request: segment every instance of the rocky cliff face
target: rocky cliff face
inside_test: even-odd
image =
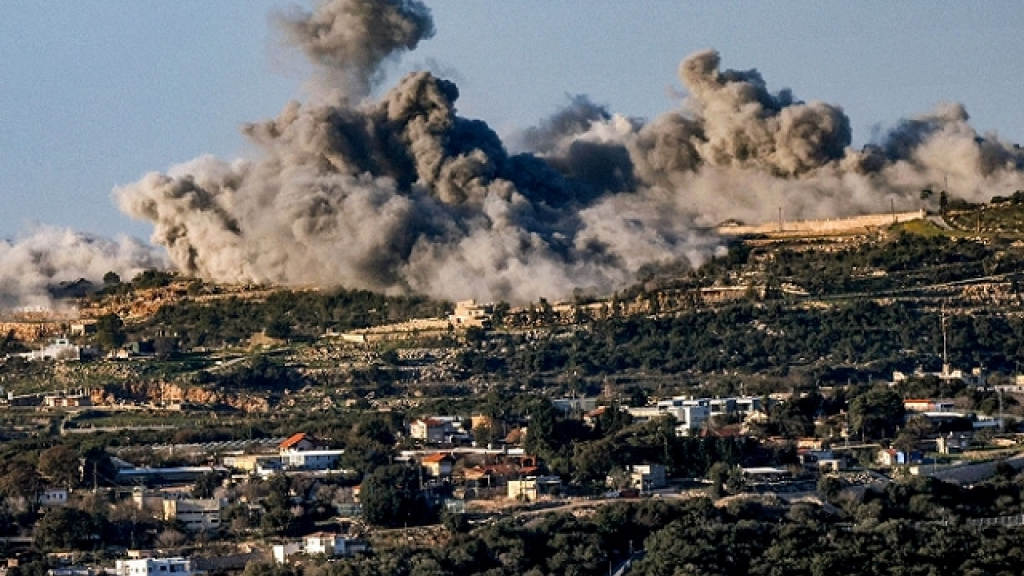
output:
[[[228,406],[247,413],[269,412],[270,404],[268,398],[250,394],[237,394],[224,391],[212,390],[196,386],[188,386],[162,381],[147,381],[108,385],[93,392],[93,403],[101,405],[111,405],[121,401],[158,405],[175,404],[188,404],[204,406]]]
[[[60,322],[0,322],[0,336],[5,336],[13,333],[14,338],[21,342],[39,342],[59,336],[68,332],[68,324]]]

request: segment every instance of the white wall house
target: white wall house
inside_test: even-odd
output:
[[[292,469],[313,470],[327,470],[335,467],[338,460],[344,453],[343,449],[335,450],[318,450],[288,451],[282,452],[281,457],[282,465],[286,468]]]
[[[19,355],[29,360],[72,360],[76,361],[81,360],[81,354],[82,350],[79,346],[72,344],[67,338],[58,338],[52,343],[42,349]]]
[[[673,416],[677,422],[677,434],[681,436],[689,435],[702,428],[711,416],[735,414],[745,417],[763,410],[763,403],[759,397],[699,398],[689,398],[680,396],[658,401],[655,406],[651,406],[628,409],[629,413],[636,419],[640,421],[648,420],[655,417],[667,415]]]
[[[301,553],[308,554],[322,554],[330,557],[349,556],[366,551],[368,547],[365,542],[342,535],[322,532],[306,536],[302,541],[273,546],[273,555],[276,562],[284,563],[290,555]]]
[[[39,504],[44,507],[57,506],[62,506],[67,503],[69,495],[69,490],[62,488],[48,488],[41,493],[38,498]]]
[[[466,434],[461,417],[443,416],[436,416],[427,418],[414,420],[410,425],[410,437],[434,443],[450,442],[454,436],[462,436]]]
[[[189,576],[194,574],[191,561],[180,557],[170,558],[151,558],[132,560],[117,560],[115,568],[116,576]]]

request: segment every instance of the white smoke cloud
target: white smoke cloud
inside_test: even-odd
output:
[[[45,226],[36,228],[14,241],[0,240],[0,310],[23,307],[37,307],[48,308],[54,305],[49,291],[60,283],[84,279],[99,285],[104,275],[111,270],[127,281],[145,269],[168,267],[169,262],[154,248],[136,239],[124,237],[114,240],[79,233],[66,229]]]
[[[154,223],[153,241],[164,246],[179,269],[211,280],[341,285],[398,293],[414,291],[437,297],[523,300],[565,296],[577,287],[606,292],[628,283],[643,264],[665,262],[698,264],[718,248],[719,240],[705,228],[730,217],[753,222],[771,219],[782,206],[788,218],[827,217],[885,210],[893,198],[905,209],[919,207],[919,191],[947,180],[958,195],[976,200],[1024,187],[1024,158],[1019,148],[973,131],[961,106],[951,105],[904,123],[869,148],[852,150],[849,119],[837,105],[798,101],[788,89],[772,94],[757,71],[721,70],[719,54],[709,50],[685,58],[678,72],[688,95],[681,107],[647,123],[611,113],[585,97],[574,97],[566,108],[514,140],[520,153],[511,154],[486,123],[457,116],[458,87],[425,71],[409,74],[378,100],[366,100],[387,62],[434,34],[429,9],[413,0],[333,0],[320,3],[313,12],[296,10],[278,20],[289,41],[309,57],[328,96],[309,103],[290,103],[276,119],[247,125],[243,131],[260,152],[256,157],[231,162],[205,157],[115,190],[114,197],[125,214]]]

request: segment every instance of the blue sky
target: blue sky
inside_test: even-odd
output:
[[[1024,102],[1020,90],[1024,68],[1024,13],[1018,0],[987,0],[983,3],[892,2],[876,0],[836,3],[800,1],[718,2],[590,2],[429,0],[438,34],[394,66],[385,87],[406,70],[428,67],[456,81],[460,88],[459,113],[484,120],[504,135],[535,123],[567,102],[567,95],[586,94],[614,112],[650,118],[677,105],[680,90],[675,68],[684,56],[709,46],[721,51],[724,68],[759,69],[772,90],[791,87],[798,98],[840,104],[851,118],[856,146],[871,140],[873,132],[925,111],[942,101],[963,101],[979,131],[997,131],[1003,139],[1024,143]],[[275,116],[290,98],[302,98],[303,66],[300,58],[280,46],[267,14],[290,3],[276,0],[177,0],[173,2],[140,2],[133,0],[79,0],[52,3],[6,2],[0,25],[0,237],[14,237],[37,222],[107,235],[125,233],[146,239],[150,227],[121,216],[110,200],[111,188],[206,153],[230,158],[247,152],[237,128],[243,122]]]

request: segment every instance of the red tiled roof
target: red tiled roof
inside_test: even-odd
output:
[[[452,459],[449,455],[441,453],[434,453],[436,454],[429,455],[422,458],[421,462],[426,463],[438,463],[443,461]]]
[[[285,440],[279,445],[281,449],[287,449],[292,447],[304,440],[308,440],[315,443],[315,441],[304,432],[300,432],[293,435]]]

